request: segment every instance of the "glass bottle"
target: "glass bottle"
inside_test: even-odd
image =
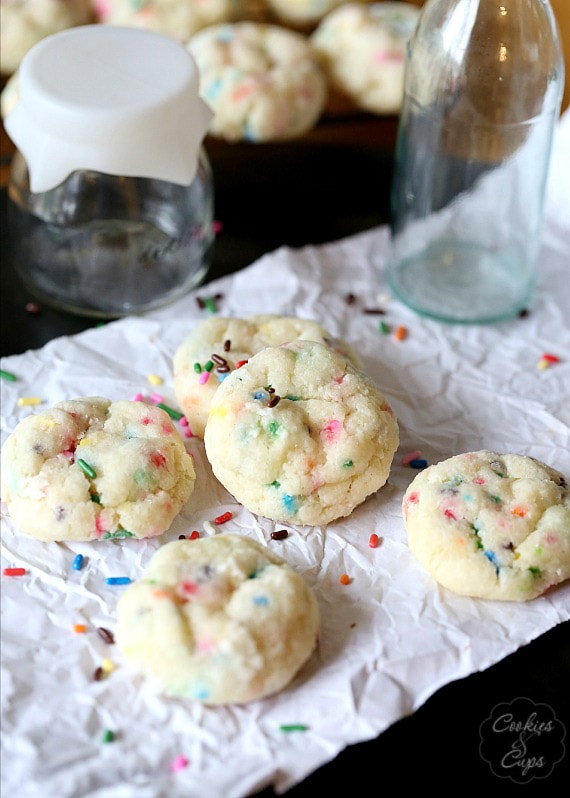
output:
[[[184,46],[160,34],[129,28],[93,25],[77,27],[44,39],[27,54],[19,70],[19,100],[5,121],[6,129],[18,148],[12,162],[8,186],[8,228],[11,256],[22,281],[36,297],[53,306],[81,315],[110,318],[146,311],[173,302],[204,279],[210,264],[214,240],[213,225],[214,201],[212,172],[202,140],[212,114],[198,96],[198,73],[192,58]]]
[[[559,116],[564,83],[564,63],[555,19],[548,0],[427,0],[408,46],[403,104],[400,112],[392,193],[392,232],[387,275],[395,295],[420,314],[451,322],[473,323],[494,322],[514,316],[529,305],[535,289],[546,184],[554,128]]]

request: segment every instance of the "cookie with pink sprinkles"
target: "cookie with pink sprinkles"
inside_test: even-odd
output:
[[[149,680],[157,691],[173,697],[192,700],[208,705],[241,704],[266,697],[286,688],[311,656],[316,646],[320,620],[318,603],[310,585],[286,561],[255,540],[239,535],[217,535],[192,541],[175,541],[164,545],[155,553],[143,578],[128,587],[119,600],[117,607],[116,641],[128,665]]]
[[[570,578],[570,493],[565,475],[530,456],[481,451],[460,454],[426,468],[416,476],[407,489],[403,501],[403,513],[411,552],[436,581],[455,593],[484,599],[522,601],[530,600]]]
[[[110,401],[102,397],[87,397],[63,401],[44,411],[24,418],[5,441],[1,454],[1,494],[15,528],[22,534],[45,541],[84,541],[120,538],[145,538],[159,535],[167,530],[193,492],[195,480],[193,460],[186,450],[182,437],[165,411],[157,407],[134,401]]]
[[[322,525],[348,515],[369,496],[386,484],[399,440],[398,424],[389,403],[369,377],[352,366],[349,360],[323,343],[300,340],[277,347],[267,347],[251,358],[243,367],[232,372],[220,386],[213,397],[204,437],[206,453],[216,477],[235,498],[253,513],[285,523],[304,525]]]

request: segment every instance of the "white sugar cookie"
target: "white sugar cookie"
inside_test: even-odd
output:
[[[314,594],[304,579],[281,558],[254,540],[234,535],[218,535],[208,538],[172,542],[161,547],[153,557],[144,578],[128,587],[118,601],[116,641],[127,661],[152,679],[158,690],[171,696],[192,699],[207,704],[243,703],[263,698],[285,688],[309,658],[315,647],[319,626],[319,610]]]
[[[159,535],[167,530],[194,490],[195,474],[192,458],[186,451],[182,438],[164,410],[135,401],[111,401],[101,397],[88,397],[60,402],[52,408],[24,418],[6,440],[1,453],[1,493],[15,527],[23,534],[46,541],[89,540],[132,537],[143,538]]]
[[[324,108],[328,90],[327,80],[308,39],[299,33],[271,24],[244,21],[211,26],[190,37],[188,48],[195,59],[200,73],[200,94],[214,114],[209,130],[210,135],[230,141],[246,140],[252,142],[282,141],[301,137],[315,126]]]
[[[279,347],[269,347],[256,354],[242,368],[232,372],[213,396],[204,438],[207,456],[217,478],[236,499],[252,512],[275,520],[296,524],[324,524],[350,514],[356,506],[385,484],[398,443],[398,425],[388,402],[369,378],[352,367],[346,358],[322,344],[311,341],[298,341]]]
[[[516,454],[503,454],[482,450],[457,455],[427,468],[416,476],[406,491],[403,501],[403,512],[411,551],[428,572],[442,585],[457,593],[487,599],[525,601],[542,594],[550,587],[570,578],[570,496],[565,478],[561,473],[530,457]]]
[[[378,115],[399,113],[403,96],[406,44],[413,32],[419,16],[419,8],[409,3],[401,2],[381,2],[366,4],[353,2],[344,4],[327,14],[310,37],[315,50],[319,55],[333,90],[348,98],[358,108]]]
[[[2,0],[0,35],[0,72],[5,75],[15,73],[24,56],[34,45],[47,36],[80,24],[85,24],[92,20],[91,0]]]
[[[211,400],[218,386],[236,367],[267,346],[275,346],[296,340],[314,340],[325,344],[349,358],[356,367],[360,367],[360,360],[346,342],[334,337],[322,326],[309,320],[274,314],[258,314],[244,318],[226,317],[211,317],[194,328],[180,345],[173,358],[174,384],[177,399],[186,416],[193,434],[199,437],[203,437]]]

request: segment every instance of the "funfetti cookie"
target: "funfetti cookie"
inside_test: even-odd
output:
[[[170,696],[191,699],[207,704],[240,704],[269,696],[286,687],[310,657],[315,647],[319,628],[319,608],[314,594],[304,579],[281,558],[255,540],[235,535],[217,535],[213,537],[167,543],[154,554],[144,578],[128,587],[118,601],[116,641],[127,662],[150,679],[159,691]]]
[[[148,538],[165,532],[193,492],[195,480],[194,465],[181,437],[166,412],[157,407],[134,401],[110,401],[101,397],[89,397],[59,402],[53,408],[25,417],[6,440],[1,453],[1,493],[11,520],[20,533],[45,541],[74,541],[132,537]]]
[[[216,477],[235,498],[253,513],[282,522],[303,525],[320,525],[348,515],[369,496],[385,485],[399,440],[398,425],[389,403],[366,375],[352,367],[346,358],[321,343],[310,341],[298,341],[279,347],[268,347],[252,357],[243,367],[232,372],[213,396],[204,438],[206,453]]]
[[[268,346],[275,346],[296,340],[313,340],[323,343],[347,357],[357,368],[361,365],[358,356],[345,341],[334,337],[322,326],[313,321],[294,317],[272,314],[257,314],[245,318],[225,317],[211,317],[195,327],[179,346],[173,358],[174,384],[177,399],[185,414],[193,434],[198,437],[203,437],[211,401],[217,388],[229,373],[247,361],[250,357]]]
[[[483,450],[460,454],[429,467],[417,475],[407,489],[403,501],[403,510],[410,550],[427,571],[442,585],[459,594],[487,599],[525,601],[540,595],[549,588],[570,578],[570,496],[566,479],[561,473],[531,457],[517,454],[501,454]]]
[[[245,21],[212,26],[200,31],[189,39],[188,48],[195,59],[200,73],[200,95],[213,111],[214,115],[209,128],[210,135],[232,142],[243,140],[253,142],[283,141],[298,138],[311,130],[320,118],[327,99],[328,85],[326,77],[308,39],[299,33],[275,25]]]

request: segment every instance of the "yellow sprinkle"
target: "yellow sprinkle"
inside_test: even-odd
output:
[[[542,359],[538,361],[537,366],[538,369],[543,370],[549,367],[549,363],[546,359]]]
[[[113,662],[109,659],[108,658],[104,658],[101,663],[101,666],[104,672],[108,673],[112,672],[115,668],[115,666]]]
[[[37,397],[20,397],[18,400],[18,406],[25,406],[38,405],[42,402],[41,398]]]
[[[218,416],[223,418],[228,414],[228,410],[221,405],[210,408],[209,415],[211,417]]]
[[[148,377],[148,381],[153,385],[157,386],[162,384],[163,383],[163,379],[159,376],[155,374],[150,374]]]

